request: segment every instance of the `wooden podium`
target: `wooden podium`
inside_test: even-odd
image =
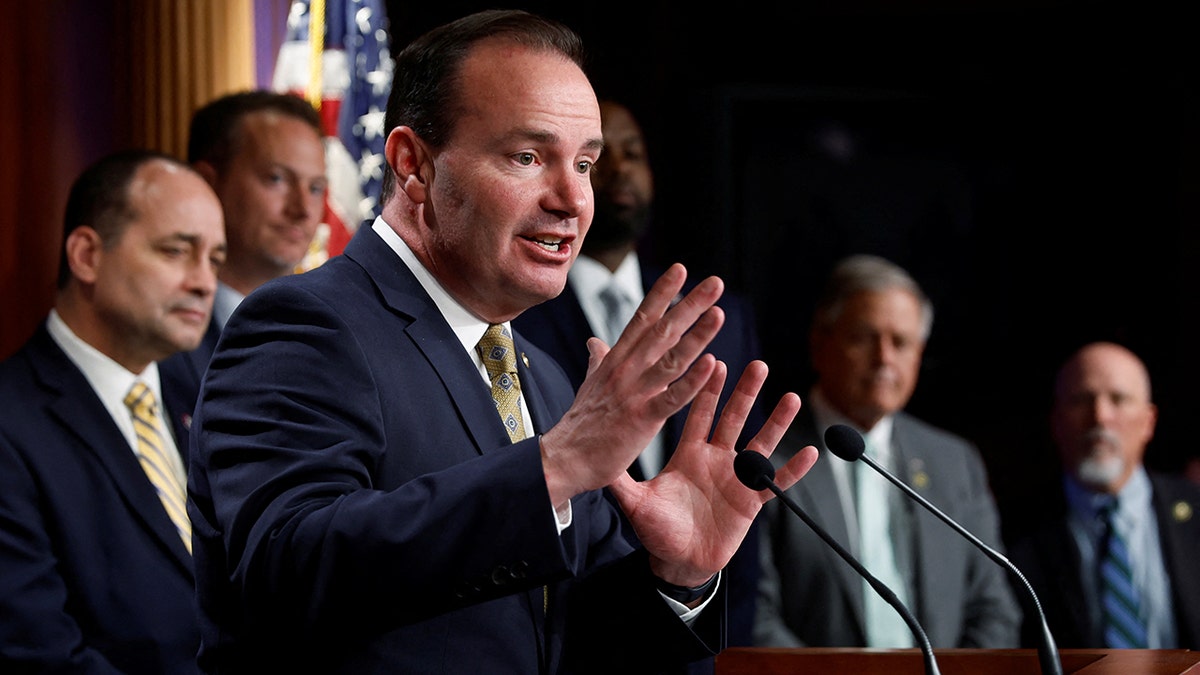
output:
[[[798,649],[755,648],[729,648],[717,655],[715,663],[715,675],[796,675],[800,674],[897,675],[924,675],[924,660],[919,649],[802,648]],[[1183,674],[1200,675],[1200,651],[1181,650],[1065,649],[1059,653],[1064,675],[1170,675]],[[941,675],[1039,675],[1041,671],[1036,649],[991,650],[981,649],[935,649],[934,653]]]

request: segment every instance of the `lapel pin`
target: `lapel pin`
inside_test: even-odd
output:
[[[526,368],[530,368],[530,362],[527,356],[523,351],[521,354],[521,358]]]
[[[1193,512],[1192,506],[1187,501],[1179,500],[1173,505],[1172,514],[1176,522],[1181,523],[1187,522],[1192,518]]]

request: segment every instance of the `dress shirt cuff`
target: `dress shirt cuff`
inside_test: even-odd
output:
[[[564,506],[560,508],[556,507],[553,510],[558,533],[560,535],[571,525],[573,517],[573,513],[571,501],[567,500]]]
[[[720,584],[720,578],[722,573],[718,572],[716,576],[716,580],[708,590],[707,595],[701,604],[694,608],[690,608],[685,604],[674,599],[659,591],[659,593],[667,603],[680,617],[686,625],[690,626],[715,596]]]

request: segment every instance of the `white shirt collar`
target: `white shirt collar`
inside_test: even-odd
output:
[[[615,272],[611,272],[602,264],[594,259],[584,255],[578,257],[568,273],[568,281],[580,297],[593,297],[604,288],[614,284],[636,303],[640,302],[644,295],[642,280],[636,252],[631,251],[624,258]]]
[[[419,260],[407,244],[381,217],[377,217],[371,227],[397,255],[414,275],[422,287],[427,292],[474,363],[485,385],[490,388],[490,379],[476,347],[490,324],[476,316],[454,298],[450,294]],[[532,435],[534,431],[526,397],[523,393],[519,399],[527,434]],[[510,322],[504,322],[504,326],[511,331]]]
[[[599,294],[606,288],[614,284],[629,302],[626,307],[629,319],[644,297],[640,268],[636,253],[631,250],[622,261],[615,273],[594,259],[583,255],[579,255],[568,274],[568,283],[575,294],[594,335],[606,338],[608,309]]]
[[[133,373],[77,336],[63,320],[56,310],[52,309],[47,320],[47,329],[51,337],[81,371],[104,406],[134,448],[136,443],[129,409],[123,401],[136,380],[140,380],[148,386],[160,403],[159,409],[162,410],[162,395],[157,362],[151,362],[142,373]]]
[[[486,371],[475,349],[489,324],[473,314],[450,294],[419,260],[407,244],[381,217],[377,217],[371,227],[402,260],[434,302],[465,350],[470,354],[486,378]],[[512,328],[505,322],[506,327]]]

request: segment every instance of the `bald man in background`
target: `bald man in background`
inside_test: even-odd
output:
[[[1066,361],[1057,375],[1050,425],[1062,468],[1061,491],[1052,502],[1051,513],[1033,530],[1014,535],[1012,558],[1037,592],[1050,628],[1061,648],[1125,647],[1122,637],[1105,630],[1102,618],[1101,568],[1107,527],[1102,518],[1106,509],[1115,509],[1113,529],[1120,534],[1130,555],[1138,631],[1144,631],[1144,648],[1200,648],[1200,575],[1195,574],[1200,556],[1200,487],[1181,477],[1148,471],[1143,462],[1147,446],[1154,434],[1158,411],[1152,399],[1150,376],[1144,363],[1128,348],[1108,341],[1084,345]],[[1027,618],[1022,643],[1034,646],[1037,627]]]

